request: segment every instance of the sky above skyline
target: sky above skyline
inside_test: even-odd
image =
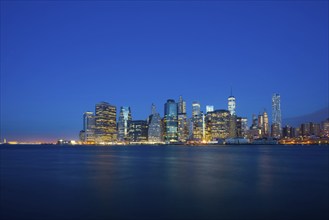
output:
[[[290,2],[274,1],[260,2],[196,1],[192,2],[178,1],[136,1],[112,2],[104,1],[62,2],[48,1],[15,2],[1,1],[1,139],[16,140],[56,140],[60,138],[78,139],[78,134],[82,127],[82,114],[86,111],[93,111],[97,102],[106,101],[116,106],[131,106],[133,119],[145,119],[151,113],[151,104],[155,102],[158,112],[163,116],[163,106],[167,99],[177,99],[181,94],[186,101],[188,114],[191,115],[191,105],[193,101],[199,101],[204,112],[206,105],[214,105],[216,109],[227,109],[227,98],[230,94],[231,85],[237,104],[237,115],[246,117],[250,120],[253,113],[257,114],[265,108],[271,117],[271,99],[274,92],[281,94],[282,118],[293,117],[310,113],[328,107],[328,1],[310,1]]]

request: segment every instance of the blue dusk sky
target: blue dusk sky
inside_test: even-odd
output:
[[[265,108],[271,117],[271,98],[274,91],[281,94],[282,118],[294,117],[314,112],[328,107],[328,1],[134,1],[1,1],[1,137],[10,140],[45,140],[54,141],[60,138],[78,139],[78,134],[82,127],[82,114],[86,111],[93,111],[97,102],[106,101],[116,106],[131,106],[133,119],[145,119],[151,113],[151,103],[155,103],[159,112],[163,117],[163,106],[168,98],[177,100],[180,94],[186,100],[188,115],[191,115],[191,105],[193,101],[199,101],[203,111],[206,105],[214,105],[216,109],[226,109],[231,85],[237,102],[237,115],[246,117],[250,120],[253,113],[257,114]]]

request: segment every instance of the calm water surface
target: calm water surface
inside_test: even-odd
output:
[[[85,146],[75,147],[43,146],[0,146],[0,219],[151,219],[319,219],[329,219],[329,146],[301,146],[287,147],[281,146],[187,147],[174,146],[160,147],[131,146],[127,147],[89,147]]]

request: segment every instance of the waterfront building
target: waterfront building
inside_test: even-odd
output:
[[[195,100],[192,104],[192,117],[196,116],[200,116],[201,112],[201,110],[200,103],[196,101]]]
[[[85,131],[83,130],[82,129],[79,133],[79,139],[81,142],[85,142]]]
[[[329,137],[329,117],[328,119],[322,122],[322,136],[325,137]]]
[[[311,132],[310,134],[310,123],[305,123],[301,124],[301,136],[306,137],[310,136]]]
[[[261,137],[260,132],[261,134],[261,132],[258,126],[259,126],[258,119],[257,115],[255,114],[253,114],[252,117],[252,123],[249,130],[247,132],[247,137],[250,139],[257,139]]]
[[[206,115],[209,111],[210,112],[214,111],[214,106],[212,105],[206,105]]]
[[[237,116],[235,115],[231,115],[230,113],[229,128],[229,136],[230,138],[234,138],[237,137]]]
[[[258,115],[258,128],[259,136],[263,138],[269,136],[269,124],[268,115],[266,111],[262,112],[264,113]]]
[[[124,141],[128,140],[129,126],[129,124],[131,121],[132,120],[131,111],[130,107],[124,107],[123,105],[120,109],[120,111],[118,123],[118,141]]]
[[[285,138],[294,138],[295,136],[295,128],[292,127],[288,125],[287,125],[283,127],[282,130],[282,137]]]
[[[201,111],[200,113],[195,115],[192,117],[193,135],[193,140],[196,141],[201,142],[203,140],[204,134],[204,121],[203,114]]]
[[[186,142],[188,138],[188,126],[186,110],[186,103],[183,99],[181,95],[179,98],[178,105],[178,141],[181,142]]]
[[[259,129],[258,128],[258,119],[256,115],[254,113],[252,116],[252,123],[250,129],[251,130]]]
[[[175,101],[171,99],[168,99],[164,106],[164,140],[167,142],[177,142],[178,140],[178,106],[176,102],[175,104]]]
[[[148,140],[148,125],[146,120],[132,120],[129,124],[129,134],[128,132],[129,140],[132,142],[147,142]]]
[[[248,123],[247,118],[243,117],[237,117],[236,120],[236,131],[237,137],[245,137],[245,138],[247,137],[247,133],[249,129],[248,128]]]
[[[163,138],[162,133],[163,135],[162,123],[160,115],[156,110],[156,107],[153,103],[152,105],[152,113],[149,118],[148,131],[148,140],[149,142],[158,143],[163,141]]]
[[[276,138],[280,138],[281,134],[281,129],[282,124],[281,117],[280,97],[280,95],[276,93],[274,93],[272,97],[272,124],[271,129],[272,137]]]
[[[320,137],[321,130],[320,129],[320,124],[318,123],[310,122],[310,135],[314,135],[315,136]]]
[[[269,137],[270,133],[269,135],[269,120],[268,115],[266,111],[264,111],[263,114],[263,127],[262,134],[263,132],[263,137]]]
[[[235,97],[231,95],[231,96],[228,97],[228,111],[229,111],[231,115],[236,115],[236,101]]]
[[[193,119],[192,117],[187,120],[188,134],[188,138],[186,139],[190,140],[193,140]]]
[[[187,117],[186,113],[182,113],[178,114],[178,141],[181,142],[186,142],[188,139],[189,133],[188,126]]]
[[[116,118],[116,107],[106,102],[101,102],[97,104],[96,103],[95,112],[96,112],[95,119],[95,138],[96,143],[102,144],[106,144],[117,141],[117,137]]]
[[[93,113],[93,112],[88,111],[83,114],[83,130],[81,131],[79,136],[81,141],[85,143],[94,143],[95,139],[95,117]]]
[[[301,131],[300,127],[296,127],[295,130],[294,135],[295,137],[299,137],[303,135],[301,135]]]
[[[271,126],[271,133],[273,138],[280,138],[281,136],[281,132],[279,126],[279,124],[275,123],[274,122]]]
[[[208,113],[205,118],[206,129],[206,134],[205,134],[207,142],[208,141],[217,141],[221,139],[225,139],[229,137],[230,116],[230,112],[227,110],[216,110]]]
[[[181,95],[179,98],[178,105],[178,114],[186,114],[186,103],[183,99]]]

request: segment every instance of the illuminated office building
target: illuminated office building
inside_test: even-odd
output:
[[[329,137],[329,118],[327,119],[326,120],[322,122],[322,136],[325,137]]]
[[[191,119],[192,125],[192,139],[195,141],[201,142],[203,139],[203,119],[203,115],[201,111],[201,107],[199,102],[195,101],[192,104],[192,121]]]
[[[231,115],[230,113],[229,128],[229,136],[230,138],[234,138],[237,137],[237,116],[235,115]]]
[[[152,105],[152,113],[149,118],[148,131],[148,140],[149,142],[158,143],[163,141],[162,130],[162,124],[160,114],[156,112],[156,107],[153,103]]]
[[[188,138],[188,127],[186,109],[186,103],[182,98],[182,96],[179,97],[178,106],[178,141],[181,142],[186,142]]]
[[[320,132],[321,132],[320,128],[320,124],[312,122],[310,122],[310,135],[314,135],[315,136],[320,137]]]
[[[268,137],[269,135],[269,124],[268,115],[266,111],[264,111],[263,114],[258,115],[258,125],[259,133],[259,137]]]
[[[263,116],[263,132],[262,130],[263,136],[268,137],[270,135],[269,132],[269,122],[268,115],[266,111],[264,111]]]
[[[148,125],[146,120],[132,120],[129,124],[129,140],[132,142],[147,142],[148,140]]]
[[[168,99],[164,106],[164,140],[167,142],[177,142],[178,140],[178,107],[174,100],[170,99]]]
[[[204,119],[203,114],[201,111],[200,114],[194,115],[192,118],[193,130],[193,140],[201,142],[203,140],[204,134]]]
[[[131,111],[130,107],[121,107],[120,110],[119,118],[118,123],[118,141],[126,141],[128,138],[129,128],[129,124],[131,121],[132,120]]]
[[[247,119],[248,118],[241,117],[237,117],[236,120],[236,127],[237,137],[247,137],[248,128]]]
[[[186,103],[182,98],[182,96],[179,97],[178,106],[178,114],[186,114]]]
[[[283,127],[282,130],[282,137],[285,138],[294,138],[295,136],[295,129],[292,127],[288,125],[287,125]]]
[[[280,98],[280,95],[275,93],[274,93],[272,97],[272,124],[271,129],[272,137],[276,138],[280,138],[281,134],[282,125],[281,116]]]
[[[211,141],[215,141],[220,139],[224,139],[229,137],[230,116],[230,112],[227,110],[216,110],[208,113],[205,118],[206,130],[206,140]]]
[[[116,107],[106,102],[101,102],[97,104],[96,103],[95,112],[96,112],[95,119],[95,133],[96,143],[104,143],[104,144],[117,141],[116,117]]]
[[[228,97],[228,111],[229,111],[231,115],[236,115],[236,102],[235,97],[231,95],[231,96]]]
[[[206,105],[206,113],[214,111],[214,106],[212,105]]]
[[[281,133],[279,125],[280,124],[274,123],[271,125],[271,136],[274,138],[279,138],[281,137]]]
[[[188,138],[188,126],[187,117],[186,113],[180,113],[182,114],[178,114],[178,141],[181,142],[186,142]]]
[[[81,131],[79,136],[81,141],[85,143],[93,143],[95,140],[95,117],[93,113],[94,112],[85,112],[83,115],[83,130]]]
[[[200,116],[201,112],[201,110],[200,103],[196,101],[192,103],[192,117],[196,116]]]

